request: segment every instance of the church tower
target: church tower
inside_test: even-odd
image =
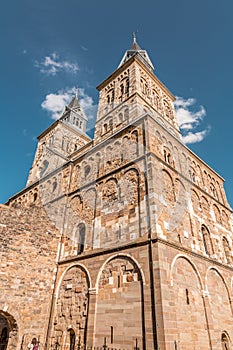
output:
[[[99,103],[94,138],[90,139],[86,133],[86,118],[76,95],[65,109],[60,118],[39,136],[38,148],[26,188],[11,198],[4,208],[0,207],[0,228],[4,233],[0,247],[3,257],[1,290],[5,291],[0,298],[0,331],[9,334],[9,349],[27,349],[27,340],[35,336],[40,339],[42,349],[81,350],[107,349],[128,350],[208,350],[231,349],[233,341],[233,310],[232,306],[233,286],[233,261],[232,212],[224,191],[224,180],[183,143],[177,122],[173,103],[175,98],[153,73],[154,68],[146,50],[141,49],[134,35],[132,46],[125,53],[117,69],[97,87],[99,91]],[[27,304],[30,296],[30,309]]]
[[[153,73],[154,67],[146,50],[142,50],[138,44],[134,34],[133,42],[129,50],[126,51],[117,69],[96,88],[99,90],[99,104],[97,118],[96,122],[95,137],[96,142],[112,135],[115,131],[129,123],[133,123],[136,119],[144,113],[150,113],[156,117],[156,119],[166,126],[174,135],[180,138],[180,131],[175,116],[173,102],[175,98],[163,84],[158,79]]]
[[[63,112],[59,119],[56,121],[38,137],[38,145],[35,157],[28,179],[27,185],[29,185],[56,169],[69,160],[70,155],[78,149],[90,141],[89,137],[86,133],[86,126],[87,118],[78,101],[78,91],[76,93],[69,105],[65,107]]]

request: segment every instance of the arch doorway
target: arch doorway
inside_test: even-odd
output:
[[[0,316],[0,350],[6,350],[7,348],[8,341],[9,337],[9,328],[8,323],[5,317],[1,315]]]
[[[15,320],[13,316],[8,313],[3,311],[4,310],[0,310],[0,350],[8,350],[15,349],[17,345],[18,341],[18,328]]]

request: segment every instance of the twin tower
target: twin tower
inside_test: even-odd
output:
[[[231,210],[226,198],[221,177],[183,144],[173,104],[175,98],[153,73],[154,67],[146,51],[141,49],[134,37],[131,48],[125,53],[117,69],[97,87],[99,91],[98,110],[93,140],[86,133],[87,118],[81,108],[77,94],[65,108],[60,118],[38,137],[38,146],[26,187],[10,199],[6,205],[0,207],[1,253],[2,261],[0,287],[3,292],[0,296],[0,317],[1,349],[25,349],[32,337],[38,338],[43,349],[76,350],[80,349],[157,350],[231,349],[233,338],[233,312],[232,308],[233,284]]]

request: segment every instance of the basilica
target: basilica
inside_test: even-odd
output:
[[[146,50],[142,49],[134,36],[132,45],[125,53],[118,67],[102,82],[97,86],[99,97],[94,137],[90,138],[86,132],[87,118],[79,103],[77,92],[56,121],[38,136],[38,144],[26,186],[0,207],[0,350],[26,350],[32,338],[36,338],[40,350],[208,350],[231,350],[233,345],[233,279],[232,212],[226,197],[223,185],[224,180],[183,143],[174,108],[174,96],[155,75],[153,64]]]

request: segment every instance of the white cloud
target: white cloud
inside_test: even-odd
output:
[[[55,53],[50,54],[52,55],[47,56],[40,62],[36,62],[36,67],[40,68],[40,72],[49,75],[55,75],[60,71],[64,71],[76,74],[79,69],[78,65],[77,63],[73,63],[69,61],[65,60],[60,60],[59,55]]]
[[[200,142],[205,138],[208,132],[208,128],[207,130],[199,131],[201,132],[197,132],[191,133],[193,132],[188,132],[187,134],[182,137],[184,143],[186,144],[190,144]]]
[[[41,105],[43,109],[47,111],[51,117],[51,118],[56,120],[60,117],[63,110],[66,105],[68,105],[74,96],[77,88],[74,87],[63,90],[60,90],[56,93],[51,93],[45,96],[45,98]],[[94,104],[93,98],[86,93],[84,88],[78,88],[79,95],[79,99],[80,105],[83,110],[88,118],[88,130],[94,127],[94,125],[97,109],[97,105]]]
[[[44,109],[50,114],[52,119],[56,119],[55,120],[59,118],[66,104],[67,105],[69,103],[72,97],[71,93],[69,92],[63,92],[61,89],[59,92],[55,94],[53,93],[46,95],[45,99],[42,103],[41,105],[43,109]]]
[[[182,137],[185,144],[192,143],[201,142],[206,136],[210,128],[200,131],[195,130],[201,123],[206,115],[206,111],[204,107],[200,105],[197,105],[196,99],[192,98],[185,99],[182,97],[176,97],[174,104],[176,111],[176,115],[179,126],[183,135]]]

